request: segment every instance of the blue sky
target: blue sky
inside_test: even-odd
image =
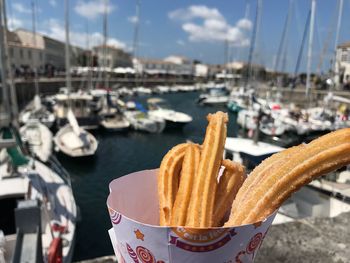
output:
[[[224,0],[219,1],[209,0],[202,1],[170,0],[141,0],[140,32],[139,37],[139,52],[140,57],[161,58],[174,54],[182,55],[208,63],[224,63],[224,39],[228,36],[231,44],[230,53],[232,60],[246,60],[256,5],[256,0],[236,0],[232,1]],[[273,67],[288,9],[289,0],[263,0],[262,14],[259,34],[257,39],[258,45],[254,58],[255,63],[263,64],[269,67]],[[70,0],[71,41],[74,45],[87,46],[87,26],[89,29],[89,37],[90,45],[102,43],[102,18],[104,7],[104,0]],[[109,0],[108,32],[110,44],[131,50],[134,29],[136,0]],[[59,40],[64,40],[64,0],[34,0],[37,5],[37,30]],[[288,42],[284,69],[290,71],[294,69],[305,23],[311,0],[293,0],[293,12],[288,38]],[[335,25],[337,0],[317,0],[313,61],[313,70],[316,71],[328,33],[331,24]],[[10,28],[14,29],[19,27],[31,30],[32,26],[31,17],[31,0],[7,0],[7,11]],[[350,0],[344,0],[344,10],[339,42],[350,41],[350,16],[346,15],[350,10]],[[334,42],[334,31],[331,36],[325,59],[325,66],[321,69],[326,71]],[[306,48],[301,70],[305,69]],[[247,3],[250,9],[247,13]]]

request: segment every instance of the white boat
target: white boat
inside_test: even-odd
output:
[[[133,129],[138,130],[144,131],[152,133],[160,133],[164,130],[165,126],[166,125],[164,120],[160,118],[150,116],[145,112],[140,111],[136,110],[132,110],[130,111],[125,111],[124,113],[126,118],[130,123]]]
[[[116,131],[124,131],[129,129],[130,125],[129,121],[127,120],[123,114],[120,109],[125,107],[125,103],[116,97],[114,95],[113,99],[111,95],[108,91],[102,99],[101,97],[102,105],[102,109],[99,113],[100,119],[101,117],[101,123],[100,121],[101,126],[107,130]]]
[[[64,126],[67,122],[67,115],[69,110],[73,111],[74,115],[78,122],[80,126],[85,129],[97,129],[99,126],[99,119],[97,114],[96,103],[93,96],[84,91],[80,91],[73,93],[68,93],[65,88],[61,88],[59,93],[54,96],[56,104],[54,106],[54,112],[57,119],[58,126],[60,127]]]
[[[118,131],[123,131],[128,130],[130,126],[130,122],[120,113],[112,113],[110,114],[104,114],[101,121],[101,126],[107,130]]]
[[[44,163],[48,161],[52,153],[52,143],[53,136],[51,131],[47,127],[36,120],[33,120],[28,122],[20,128],[20,133],[23,141],[27,142],[29,146],[30,150],[38,159]]]
[[[67,117],[69,122],[64,127],[60,128],[54,138],[54,142],[58,150],[68,156],[73,157],[81,157],[90,156],[94,155],[98,147],[98,143],[95,137],[90,133],[80,127],[77,122],[72,111],[68,111]]]
[[[210,105],[223,104],[227,104],[229,100],[229,97],[227,92],[226,87],[222,86],[214,86],[213,88],[209,88],[205,94],[201,94],[197,102],[200,104]]]
[[[158,98],[152,98],[147,100],[149,110],[148,113],[151,117],[159,118],[165,120],[166,122],[166,128],[180,128],[189,123],[193,120],[191,116],[182,112],[179,112],[172,110],[165,100]]]
[[[231,137],[227,137],[225,144],[225,155],[230,155],[232,160],[242,163],[246,159],[250,164],[255,167],[257,165],[263,160],[273,154],[283,150],[284,148],[274,145],[263,142],[259,142],[255,143],[254,141],[250,139]]]
[[[55,121],[55,115],[49,111],[48,111],[44,105],[42,105],[40,97],[37,95],[35,95],[33,101],[28,104],[25,108],[20,114],[19,119],[22,124],[25,124],[31,120],[38,120],[43,124],[49,128],[52,127],[52,126]]]
[[[283,134],[287,129],[287,127],[279,118],[275,118],[270,114],[268,115],[264,114],[264,116],[263,114],[259,123],[259,130],[263,133],[269,136],[279,136]],[[238,112],[237,122],[242,128],[250,130],[256,130],[257,124],[259,117],[259,112],[256,110],[247,110],[243,109]]]
[[[139,95],[150,95],[152,94],[152,90],[150,88],[146,88],[141,86],[142,87],[137,87],[132,90],[137,93]]]
[[[328,188],[332,187],[332,191],[325,191],[326,187],[320,187],[321,183],[317,180],[311,183],[312,188],[308,186],[304,187],[292,195],[280,208],[274,220],[273,224],[277,224],[289,222],[308,217],[335,217],[341,213],[350,211],[350,185],[348,184],[345,191],[343,183],[339,188],[343,191],[335,191],[334,184],[328,183]],[[231,157],[234,161],[242,163],[250,170],[254,169],[261,161],[273,154],[283,150],[283,148],[273,145],[261,142],[255,143],[252,140],[240,138],[233,138],[227,137],[225,145],[225,157]],[[348,180],[350,181],[350,176],[347,176]],[[322,185],[325,185],[324,180]]]
[[[69,177],[64,179],[47,166],[40,162],[25,156],[20,157],[25,161],[17,165],[15,159],[18,159],[20,154],[13,154],[13,151],[17,151],[16,148],[11,150],[13,156],[7,155],[4,149],[5,154],[0,165],[0,208],[1,212],[0,223],[0,262],[23,262],[19,259],[28,258],[33,260],[30,262],[47,262],[49,257],[52,262],[70,263],[72,260],[75,242],[75,236],[77,216],[77,208],[70,183]],[[61,253],[63,258],[58,257]]]

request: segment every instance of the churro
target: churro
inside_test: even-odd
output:
[[[191,194],[196,173],[197,173],[200,160],[200,147],[195,144],[189,144],[185,153],[184,159],[183,161],[178,192],[177,191],[176,197],[173,208],[171,220],[171,226],[185,226],[187,214],[188,207],[190,200]]]
[[[220,179],[217,189],[215,199],[214,213],[213,220],[213,226],[221,226],[225,215],[229,210],[233,200],[244,181],[246,179],[245,170],[243,166],[237,163],[235,163],[230,160],[223,160],[222,165],[225,169]]]
[[[186,226],[195,227],[210,227],[213,221],[214,201],[217,184],[217,176],[219,171],[226,138],[226,124],[228,121],[228,117],[226,113],[220,112],[213,114],[209,114],[207,118],[209,122],[206,133],[202,149],[198,171],[192,192],[186,223]]]
[[[176,194],[178,189],[179,181],[179,176],[183,160],[188,144],[184,143],[185,144],[180,144],[172,148],[164,157],[161,163],[158,175],[158,196],[159,200],[160,222],[160,226],[166,226],[170,225],[172,209],[175,199]]]
[[[292,147],[280,152],[273,155],[266,159],[257,166],[254,169],[247,178],[244,183],[239,190],[236,196],[235,200],[232,205],[232,211],[237,211],[244,203],[246,199],[247,194],[254,190],[255,187],[267,176],[268,176],[271,171],[276,169],[289,159],[293,154],[300,150],[301,147],[305,147],[303,144],[298,146]],[[242,214],[240,218],[242,218],[246,215]],[[236,215],[238,219],[238,214],[236,214]]]
[[[301,187],[317,177],[331,171],[339,168],[350,163],[350,129],[342,129],[323,136],[305,145],[301,145],[295,148],[291,154],[290,158],[286,158],[285,162],[280,162],[279,165],[270,170],[263,178],[260,173],[260,180],[256,186],[246,193],[244,202],[235,198],[233,204],[234,209],[232,209],[229,221],[224,226],[230,226],[253,223],[264,219],[282,204],[290,195]],[[252,182],[255,180],[251,179],[246,181],[243,185],[247,182]],[[253,176],[259,176],[258,172]],[[274,165],[279,161],[275,160]],[[248,187],[244,185],[244,190]]]

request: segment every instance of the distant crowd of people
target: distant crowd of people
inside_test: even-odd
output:
[[[50,78],[59,76],[63,76],[65,71],[64,68],[56,68],[55,66],[51,65],[45,65],[45,67],[40,66],[42,67],[37,68],[37,75],[40,77],[46,77]],[[12,65],[12,71],[13,75],[15,78],[19,78],[30,79],[35,77],[35,70],[34,68],[27,65],[22,65],[18,67],[14,65]]]

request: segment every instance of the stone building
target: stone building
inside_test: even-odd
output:
[[[49,67],[58,70],[65,70],[65,43],[40,34],[38,33],[34,34],[30,31],[22,29],[19,29],[13,32],[8,31],[8,42],[10,63],[14,69],[31,69],[37,68],[43,71]],[[70,54],[71,56],[71,66],[79,66],[79,57],[83,54],[84,50],[82,48],[71,46]]]
[[[93,51],[94,55],[96,55],[98,59],[98,65],[101,66],[105,66],[110,68],[125,67],[132,67],[132,62],[131,55],[123,50],[122,49],[107,45],[106,47],[103,45],[99,45],[101,46],[97,46],[93,47]]]

